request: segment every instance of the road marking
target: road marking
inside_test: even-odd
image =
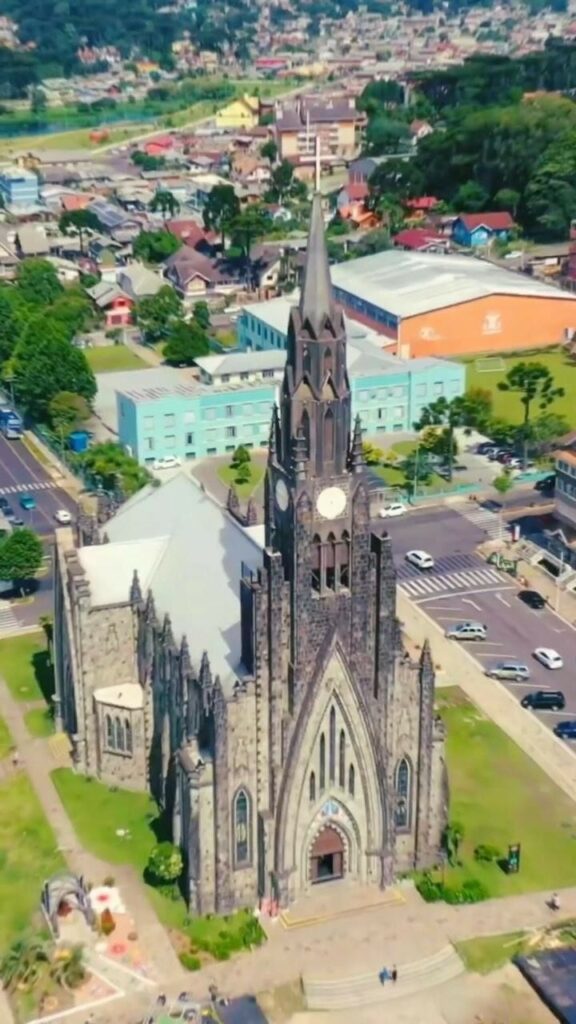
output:
[[[462,603],[469,605],[475,609],[475,610],[479,611],[481,610],[479,605],[477,605],[474,601],[469,598],[464,597],[463,599],[462,597]]]
[[[498,593],[496,595],[496,599],[498,600],[504,605],[509,608],[511,607],[510,603],[506,601],[502,594]]]
[[[493,587],[464,591],[460,593],[450,595],[451,597],[455,597],[463,598],[468,595],[476,595],[494,593],[503,590],[515,589],[510,585],[505,585],[497,588]],[[434,597],[422,598],[414,601],[410,594],[405,594],[406,597],[414,603],[418,605],[436,600],[438,599]],[[574,628],[576,631],[576,626]]]
[[[520,662],[521,660],[518,656],[514,655],[508,655],[501,652],[496,652],[492,653],[488,652],[479,652],[478,657],[497,657],[500,659],[504,659],[516,662]],[[507,682],[509,680],[504,680]]]
[[[436,616],[438,621],[456,621],[460,622],[464,620],[462,620],[462,615],[458,616],[442,615]]]

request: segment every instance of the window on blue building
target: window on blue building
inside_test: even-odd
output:
[[[225,437],[228,438],[235,438],[236,436],[236,427],[232,426],[227,426],[225,429]]]
[[[188,432],[185,436],[185,442],[187,446],[192,445],[194,442],[194,437],[193,433]]]

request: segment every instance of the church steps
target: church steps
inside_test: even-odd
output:
[[[465,970],[464,965],[451,945],[447,945],[435,954],[417,961],[403,965],[398,968],[398,982],[386,981],[383,986],[379,981],[377,969],[371,973],[341,979],[321,981],[303,979],[304,992],[308,1009],[315,1010],[342,1009],[389,1001],[421,992],[451,980],[463,974]],[[389,970],[392,964],[387,964]]]

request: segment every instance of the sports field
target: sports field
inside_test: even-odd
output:
[[[521,361],[542,363],[548,368],[554,377],[556,386],[564,388],[565,396],[554,401],[547,411],[564,415],[572,425],[576,400],[576,360],[569,357],[565,349],[555,348],[538,351],[534,350],[524,353],[520,352],[494,357],[475,357],[461,360],[467,366],[467,388],[480,388],[490,390],[493,396],[493,414],[517,424],[522,420],[522,408],[518,394],[500,391],[498,385],[514,365]]]

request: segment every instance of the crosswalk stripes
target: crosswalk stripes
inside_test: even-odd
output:
[[[50,489],[54,489],[56,486],[53,482],[48,480],[49,481],[36,482],[0,487],[0,494],[1,496],[12,494],[33,492]]]
[[[402,580],[399,584],[400,589],[409,596],[418,598],[429,597],[435,594],[477,589],[493,586],[497,584],[503,584],[502,575],[492,569],[477,569],[459,572],[437,577],[428,576],[416,579]]]
[[[453,506],[457,512],[469,521],[484,531],[491,540],[505,539],[510,531],[510,525],[504,520],[502,520],[499,514],[489,509],[481,508],[471,503],[468,505],[461,505]]]
[[[0,602],[0,636],[4,633],[10,633],[17,629],[19,623],[9,603],[5,602]]]

